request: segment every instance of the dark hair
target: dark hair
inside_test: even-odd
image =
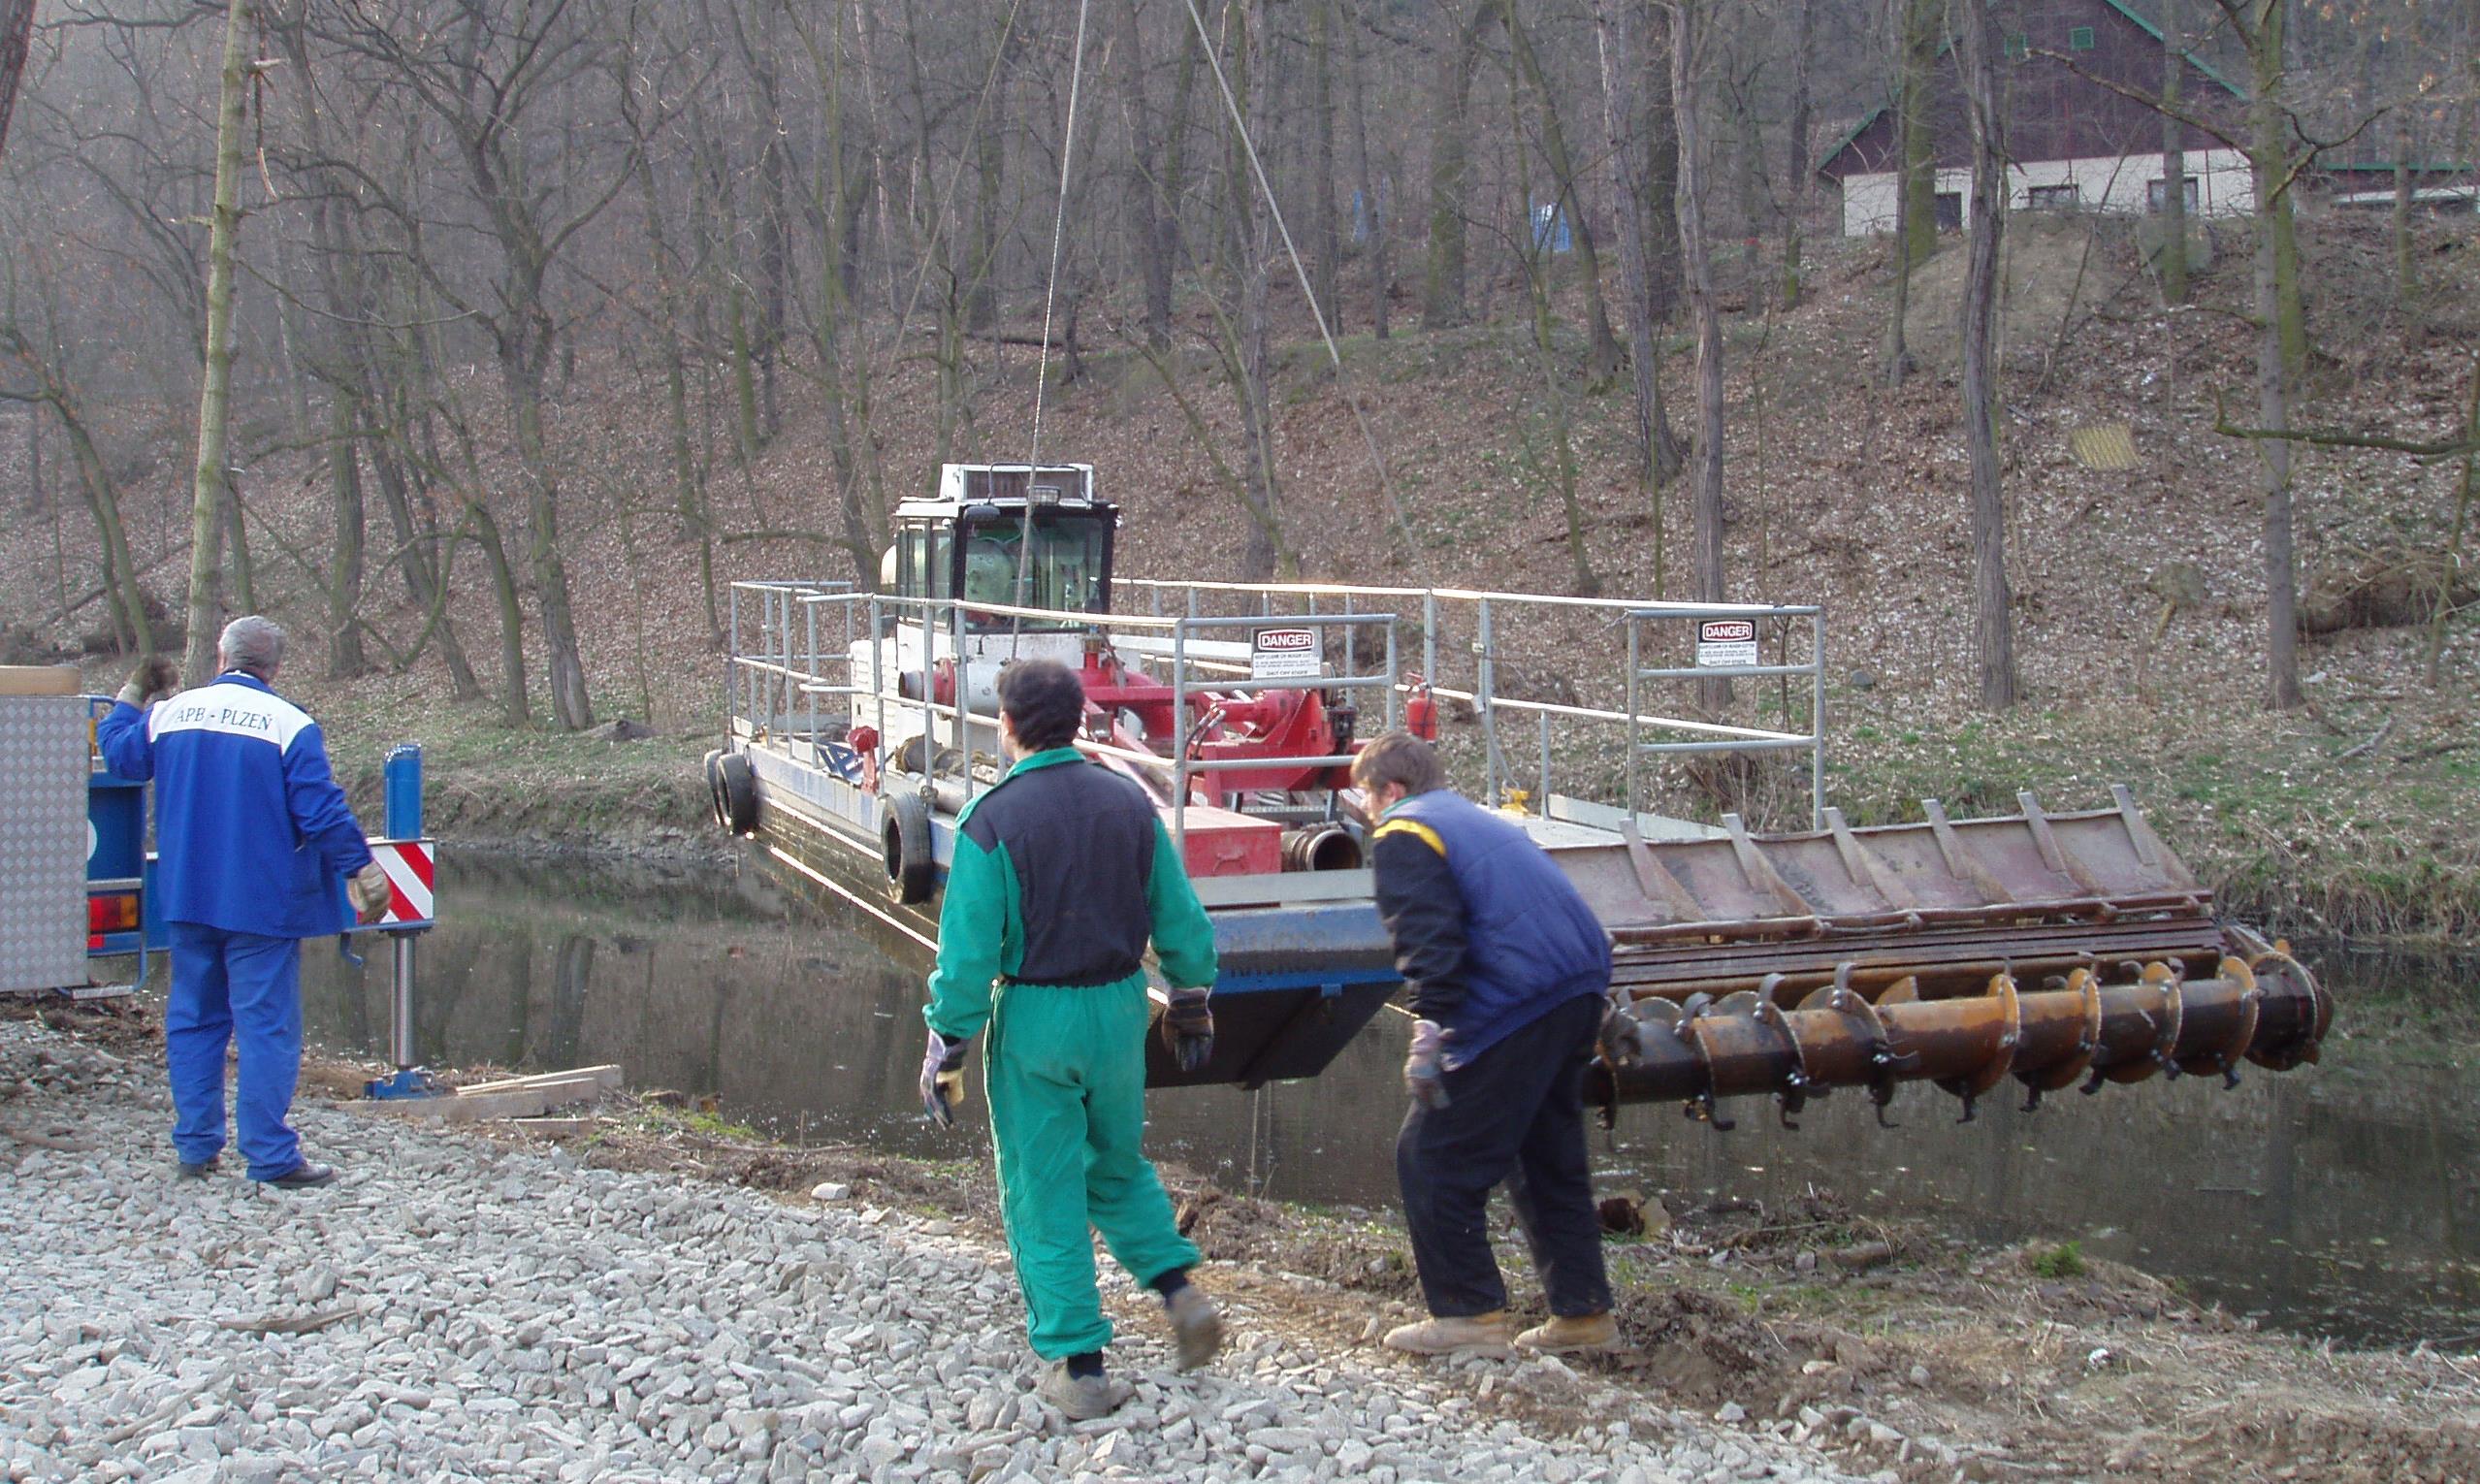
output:
[[[1002,670],[997,686],[1001,709],[1013,726],[1019,744],[1027,751],[1043,751],[1071,744],[1082,724],[1087,701],[1078,673],[1051,660],[1029,660],[1012,663]]]
[[[1365,745],[1355,758],[1350,769],[1353,782],[1366,790],[1384,785],[1400,786],[1410,795],[1444,788],[1445,773],[1432,745],[1408,731],[1398,730],[1381,735]]]

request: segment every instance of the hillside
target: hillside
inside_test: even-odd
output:
[[[2306,646],[2307,710],[2278,717],[2261,709],[2264,613],[2253,446],[2211,432],[2216,392],[2252,405],[2244,244],[2229,226],[2193,307],[2158,310],[2126,228],[2018,218],[2005,350],[2010,548],[2026,703],[1999,718],[1973,708],[1964,458],[1945,341],[1960,247],[1951,242],[1916,288],[1913,336],[1925,371],[1896,394],[1869,374],[1889,289],[1877,244],[1815,244],[1809,302],[1793,313],[1730,315],[1729,578],[1733,597],[1824,604],[1828,616],[1830,793],[1859,821],[1902,817],[1932,793],[1957,812],[2011,810],[2020,787],[2056,808],[2090,807],[2129,781],[2192,866],[2286,928],[2462,935],[2480,925],[2480,833],[2468,822],[2480,753],[2470,723],[2480,654],[2467,614],[2454,628],[2438,691],[2421,685],[2419,629],[2344,629]],[[598,714],[649,717],[664,736],[633,747],[499,728],[491,700],[451,708],[434,657],[403,676],[323,682],[320,613],[302,574],[330,539],[318,469],[270,457],[247,483],[262,596],[306,641],[286,687],[324,718],[345,765],[373,771],[381,745],[410,735],[431,741],[440,821],[468,834],[672,844],[693,837],[703,797],[690,771],[718,717],[721,670],[703,630],[694,551],[668,514],[658,388],[622,365],[586,357],[560,411],[570,472],[564,545]],[[1420,544],[1408,560],[1395,552],[1359,434],[1311,339],[1287,345],[1276,396],[1287,530],[1312,578],[1571,592],[1546,377],[1526,329],[1513,321],[1345,342],[1348,386],[1363,401]],[[1088,311],[1086,374],[1046,401],[1043,456],[1091,461],[1125,512],[1121,575],[1238,576],[1239,508],[1147,361],[1105,341]],[[2390,326],[2380,222],[2305,219],[2319,362],[2301,421],[2442,437],[2462,415],[2473,347],[2442,333],[2415,344]],[[2456,472],[2387,453],[2303,448],[2297,468],[2303,586],[2444,546]],[[1626,391],[1582,384],[1569,353],[1559,386],[1575,419],[1589,553],[1606,595],[1683,597],[1684,500],[1666,521],[1671,570],[1657,581],[1653,512],[1627,474]],[[789,376],[786,427],[744,480],[719,456],[708,489],[723,531],[831,530],[836,522],[824,417]],[[74,647],[97,612],[50,613],[92,579],[84,517],[29,517],[13,499],[0,524],[0,619],[20,650]],[[1023,459],[1032,401],[1032,351],[982,345],[975,358],[977,413],[954,457]],[[935,463],[929,368],[898,360],[881,384],[878,428],[891,492],[927,489]],[[151,588],[178,597],[187,487],[175,439],[132,488],[128,520]],[[849,560],[808,540],[725,543],[727,576],[852,576]],[[2439,226],[2421,256],[2436,305],[2467,306],[2480,290],[2480,244]],[[1187,350],[1176,369],[1225,456],[1238,447],[1237,417],[1205,351]],[[497,640],[478,561],[460,560],[461,631],[487,688]],[[2139,459],[2126,472],[2084,468],[2066,450],[2074,429],[2126,423]],[[395,631],[421,627],[375,549],[367,603]],[[1692,422],[1686,342],[1674,340],[1663,370],[1674,423]],[[18,486],[21,437],[0,436],[0,485]],[[2195,583],[2142,665],[2164,599]],[[1557,675],[1568,653],[1549,644],[1516,661]],[[117,685],[117,663],[94,660],[96,688]],[[255,431],[260,445],[280,440],[279,413]]]

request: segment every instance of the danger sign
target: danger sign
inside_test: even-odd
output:
[[[1698,667],[1750,667],[1759,663],[1755,622],[1743,619],[1703,620],[1698,624],[1695,663]]]
[[[1322,656],[1315,631],[1305,628],[1272,628],[1257,629],[1253,634],[1250,674],[1257,680],[1314,678],[1321,673]]]

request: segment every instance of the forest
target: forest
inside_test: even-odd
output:
[[[2032,510],[2089,472],[2042,454],[2036,424],[2139,420],[2152,472],[2090,497],[2197,511],[2245,561],[2203,591],[2134,545],[2121,616],[2148,657],[2174,616],[2215,607],[2256,707],[2303,704],[2303,554],[2386,560],[2432,688],[2453,665],[2473,481],[2471,221],[2480,2],[2415,0],[947,0],[860,5],[727,0],[0,0],[0,468],[10,471],[5,572],[15,645],[122,653],[184,649],[196,672],[223,615],[277,607],[317,639],[325,676],[407,675],[515,726],[583,728],[719,639],[730,578],[775,567],[875,581],[890,507],[950,459],[1083,458],[1128,435],[1162,463],[1105,466],[1160,559],[1233,532],[1227,577],[1473,576],[1452,439],[1472,428],[1514,468],[1538,587],[1709,599],[1825,582],[1861,554],[1799,555],[1789,536],[1867,519],[1892,478],[1929,500],[1907,539],[1965,532],[1951,574],[1965,632],[1921,682],[1999,712],[2090,660],[2085,637],[2045,634]],[[2008,177],[2063,108],[2062,78],[2147,121],[2111,148],[2160,182],[2187,149],[2234,149],[2253,200],[2190,223],[2177,191],[2150,217],[2025,210]],[[1897,213],[1891,231],[1851,238],[1826,160],[1884,114]],[[2063,257],[2075,274],[2064,312],[2018,327],[2021,267]],[[2141,340],[2166,371],[2097,393],[2097,366]],[[1794,443],[1857,417],[1859,454]],[[1908,567],[1903,545],[1857,538],[1869,564]],[[2092,71],[2124,39],[2136,70]],[[2298,510],[2303,487],[2358,492]],[[1972,230],[1940,229],[1955,190]]]

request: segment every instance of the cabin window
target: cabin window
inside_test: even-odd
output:
[[[900,531],[897,540],[896,593],[909,597],[946,598],[951,595],[950,570],[951,536],[946,528],[915,526]]]
[[[2165,179],[2157,177],[2147,183],[2147,212],[2157,214],[2165,210],[2167,197]],[[2189,213],[2198,212],[2200,198],[2198,177],[2191,175],[2182,177],[2183,188],[2182,192],[2184,209]]]
[[[2092,26],[2077,26],[2071,29],[2069,35],[2069,47],[2072,51],[2088,51],[2094,49],[2096,44],[2095,31]]]
[[[1025,529],[1020,516],[971,525],[964,529],[962,599],[967,603],[1032,607],[1077,613],[1108,611],[1110,514],[1038,514],[1032,530],[1030,555],[1024,546]],[[993,614],[979,616],[968,606],[967,623],[975,627],[1007,627],[1016,620]],[[1067,620],[1024,620],[1026,629],[1075,628]]]
[[[2079,185],[2070,184],[2029,187],[2027,194],[2027,205],[2032,210],[2069,210],[2079,207],[2081,202]]]

